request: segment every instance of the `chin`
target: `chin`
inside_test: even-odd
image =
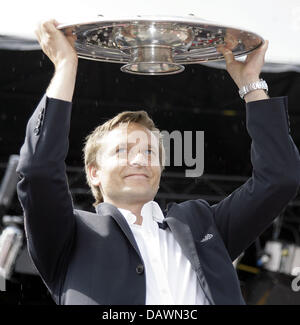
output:
[[[124,189],[123,194],[128,195],[132,198],[136,198],[140,199],[142,198],[146,200],[147,201],[152,201],[156,194],[152,189],[144,189],[140,187],[137,186],[132,188],[126,187],[128,188]]]

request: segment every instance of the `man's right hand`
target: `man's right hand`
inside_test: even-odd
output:
[[[43,51],[53,63],[55,67],[55,73],[47,90],[46,93],[48,97],[71,102],[73,96],[77,72],[78,58],[74,45],[76,39],[76,35],[73,35],[71,29],[66,30],[65,34],[56,28],[60,24],[55,20],[54,19],[42,22],[40,22],[35,32],[39,42]]]
[[[68,62],[73,64],[77,64],[77,54],[74,48],[74,44],[76,40],[76,35],[73,35],[71,29],[66,30],[65,34],[61,31],[56,28],[59,24],[56,20],[52,19],[53,20],[44,21],[39,23],[35,31],[37,37],[41,47],[43,51],[49,58],[54,64],[55,68],[59,68],[59,66]]]

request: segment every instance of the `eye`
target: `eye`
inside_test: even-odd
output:
[[[147,155],[155,155],[155,152],[151,149],[146,149],[145,151]]]
[[[123,147],[119,147],[116,149],[116,153],[125,153],[127,149],[128,148]]]

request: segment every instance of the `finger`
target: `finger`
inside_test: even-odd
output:
[[[231,51],[227,49],[226,49],[223,54],[224,57],[226,61],[227,66],[228,65],[235,61],[234,55],[233,55],[232,51]]]
[[[234,55],[233,55],[232,51],[225,47],[225,46],[221,46],[217,48],[218,51],[222,53],[225,59],[227,65],[228,65],[235,61]]]
[[[40,22],[36,25],[35,32],[34,30],[37,39],[41,47],[42,47],[41,41],[42,41],[43,36],[41,32],[41,22]]]
[[[223,55],[225,59],[226,63],[227,66],[231,64],[231,63],[235,61],[235,60],[234,56],[232,52],[226,48],[225,48],[221,50],[221,52]]]
[[[263,53],[261,54],[265,54],[268,48],[269,42],[267,39],[265,42],[264,40],[264,43],[259,47],[258,52]]]
[[[264,54],[265,54],[267,50],[269,45],[269,41],[267,40],[265,40],[264,44],[261,46],[260,51]]]
[[[261,48],[265,48],[263,49],[267,50],[269,44],[269,40],[265,40]]]
[[[254,56],[254,54],[259,53],[262,55],[264,55],[266,52],[268,48],[269,41],[267,39],[259,48],[250,54],[250,55]]]
[[[70,28],[66,28],[64,31],[64,34],[68,36],[74,35],[73,34],[73,28],[72,27],[68,27]]]
[[[63,30],[57,28],[60,24],[61,26],[61,23],[54,19],[51,21],[53,22],[53,26],[55,27],[57,31],[65,35],[71,35],[71,33],[69,33],[69,29],[71,29],[72,32],[72,29],[70,28]]]
[[[59,24],[60,26],[60,24],[57,20],[53,19],[52,20],[53,24],[56,28]]]
[[[69,35],[71,36],[66,36],[69,42],[72,46],[74,49],[75,45],[75,42],[77,38],[76,35]]]
[[[265,55],[268,48],[269,41],[267,39],[257,50],[253,51],[249,54],[247,55],[246,62],[248,62],[252,60],[257,60],[255,59],[262,60],[260,59],[264,60]]]
[[[56,26],[55,26],[57,23],[57,21],[53,19],[45,21],[43,21],[40,23],[40,27],[41,31],[47,33],[47,34],[51,34],[57,32]]]

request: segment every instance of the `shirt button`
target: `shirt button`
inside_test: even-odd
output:
[[[143,274],[144,270],[144,266],[142,264],[138,264],[136,268],[136,273],[140,275]]]

